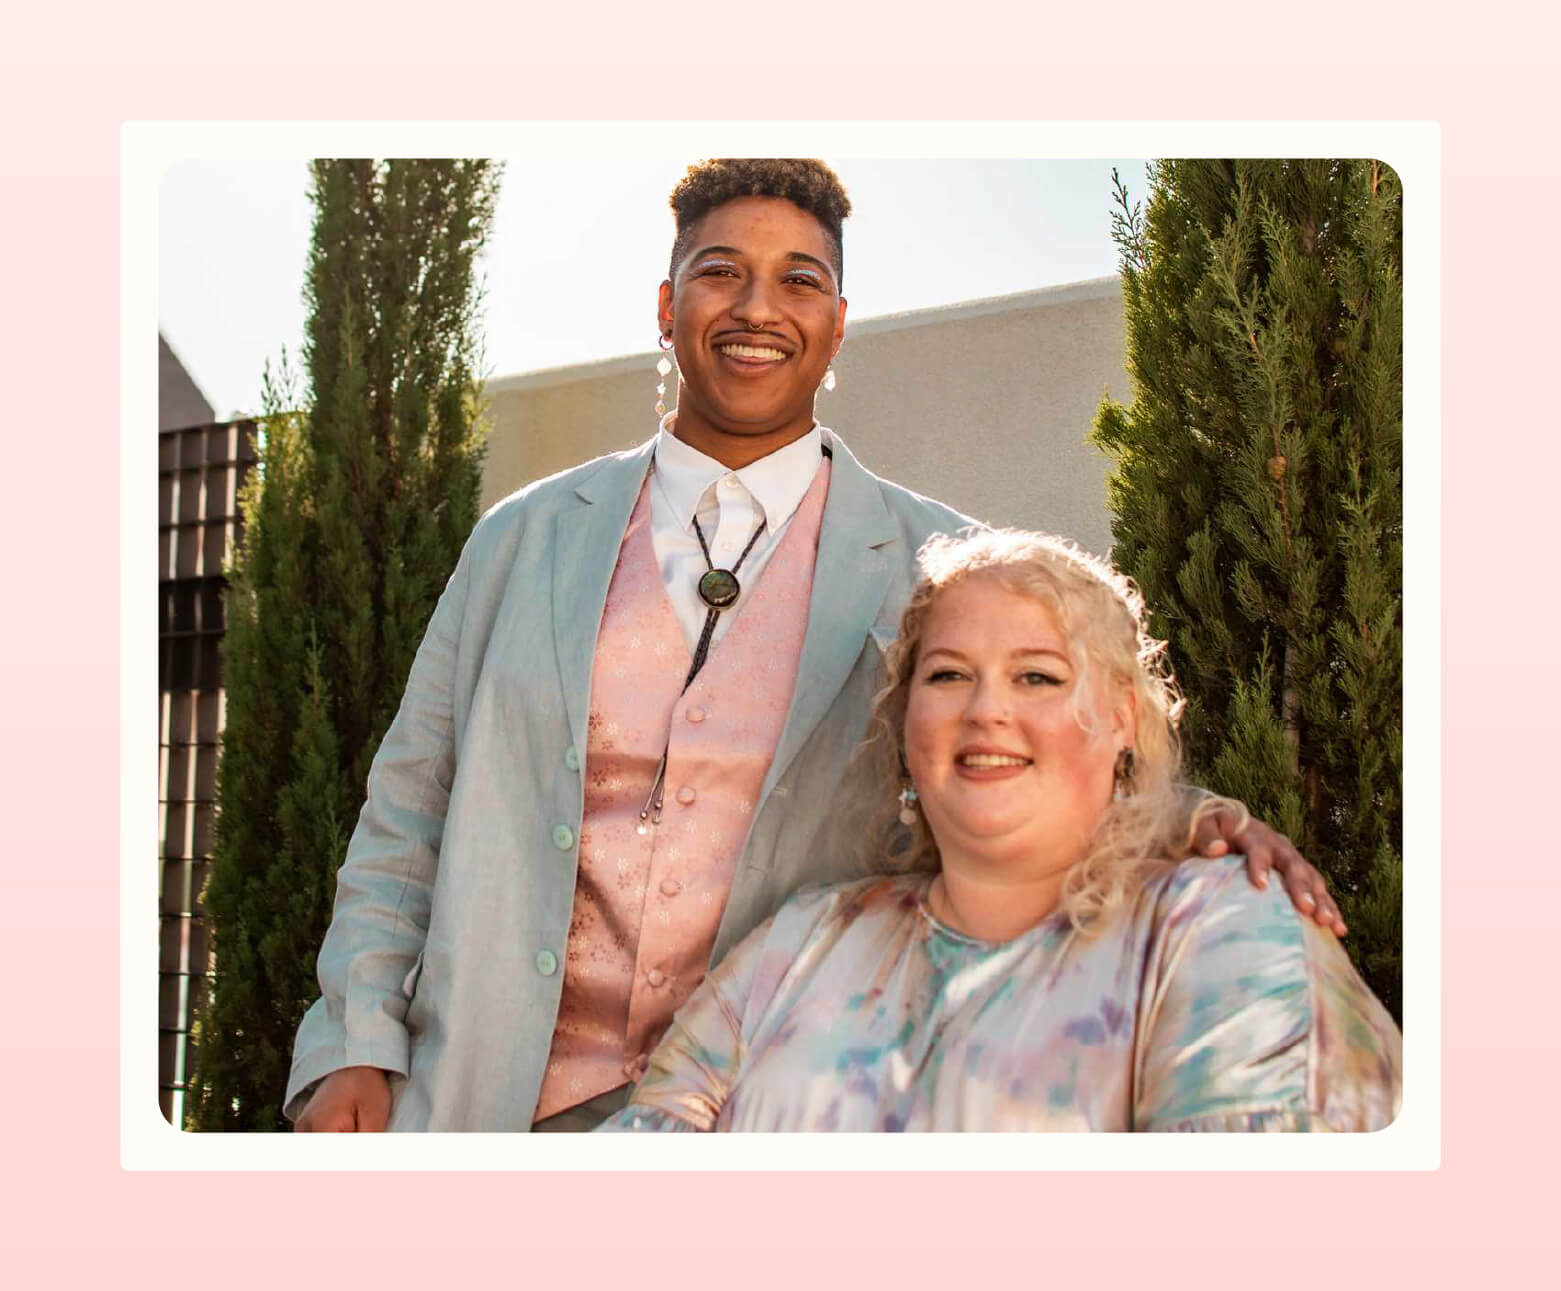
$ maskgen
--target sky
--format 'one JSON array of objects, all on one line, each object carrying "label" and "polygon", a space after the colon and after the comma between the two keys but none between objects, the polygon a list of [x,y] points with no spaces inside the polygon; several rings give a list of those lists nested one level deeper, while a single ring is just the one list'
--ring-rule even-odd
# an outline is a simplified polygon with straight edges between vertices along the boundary
[{"label": "sky", "polygon": [[[1145,193],[1143,160],[825,160],[843,179],[854,209],[844,228],[848,345],[851,321],[1070,283],[1116,273],[1118,257],[1110,236],[1113,166],[1138,201]],[[485,284],[483,336],[488,376],[505,376],[650,351],[656,342],[655,305],[674,233],[667,196],[691,159],[674,160],[574,161],[522,159],[507,162],[491,233],[480,264]],[[162,178],[159,207],[159,327],[221,420],[259,412],[264,365],[301,347],[304,323],[302,287],[311,226],[306,161],[181,161]]]}]

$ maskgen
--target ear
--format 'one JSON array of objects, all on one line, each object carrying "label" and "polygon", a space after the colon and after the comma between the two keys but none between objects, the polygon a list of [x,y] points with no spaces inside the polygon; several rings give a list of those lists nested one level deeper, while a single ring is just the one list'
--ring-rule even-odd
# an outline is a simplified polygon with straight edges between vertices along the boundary
[{"label": "ear", "polygon": [[845,298],[841,297],[838,304],[833,336],[833,342],[832,357],[838,353],[842,343],[847,309],[847,302]]},{"label": "ear", "polygon": [[1112,708],[1112,736],[1116,747],[1133,749],[1136,742],[1136,695],[1131,686],[1123,685],[1118,688]]},{"label": "ear", "polygon": [[673,286],[670,280],[664,280],[660,285],[658,293],[658,307],[657,311],[659,332],[663,335],[670,334],[673,324]]}]

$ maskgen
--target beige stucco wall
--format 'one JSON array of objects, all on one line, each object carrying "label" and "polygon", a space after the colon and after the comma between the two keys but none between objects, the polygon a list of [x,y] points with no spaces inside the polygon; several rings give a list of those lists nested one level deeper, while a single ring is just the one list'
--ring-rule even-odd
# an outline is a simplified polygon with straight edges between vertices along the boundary
[{"label": "beige stucco wall", "polygon": [[[874,472],[990,522],[1064,532],[1092,550],[1104,552],[1111,543],[1104,485],[1106,462],[1085,440],[1102,395],[1128,399],[1119,284],[1114,277],[964,304],[848,323],[846,341],[836,362],[837,389],[818,397],[817,413]],[[655,351],[641,355],[491,380],[489,386],[493,419],[484,484],[484,507],[532,480],[642,441],[654,433]]]}]

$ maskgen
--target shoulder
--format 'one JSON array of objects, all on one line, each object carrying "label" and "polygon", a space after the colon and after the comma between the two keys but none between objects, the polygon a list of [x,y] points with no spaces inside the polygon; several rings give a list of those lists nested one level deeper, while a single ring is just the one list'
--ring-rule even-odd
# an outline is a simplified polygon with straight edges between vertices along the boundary
[{"label": "shoulder", "polygon": [[918,548],[929,538],[937,534],[955,535],[967,530],[986,528],[984,524],[943,503],[868,472],[869,476],[880,491],[889,514],[894,517],[913,548]]},{"label": "shoulder", "polygon": [[1217,994],[1225,1004],[1236,1006],[1238,984],[1262,982],[1270,1005],[1305,1011],[1309,977],[1307,948],[1301,919],[1280,883],[1272,880],[1266,889],[1258,889],[1249,881],[1242,856],[1213,860],[1191,859],[1152,875],[1141,890],[1130,917],[1141,929],[1135,940],[1144,947],[1144,1000],[1180,999],[1192,1004],[1196,1013]]},{"label": "shoulder", "polygon": [[924,874],[879,875],[841,882],[812,885],[800,889],[789,898],[773,919],[776,932],[789,937],[817,935],[829,930],[842,930],[864,919],[899,919],[917,911],[921,893],[930,877]]},{"label": "shoulder", "polygon": [[600,474],[620,466],[626,466],[644,455],[649,445],[642,444],[630,449],[603,455],[531,482],[496,502],[480,517],[477,528],[500,528],[517,522],[529,512],[540,508],[552,509]]},{"label": "shoulder", "polygon": [[578,500],[579,493],[601,477],[610,476],[619,471],[638,469],[652,445],[646,442],[633,448],[601,456],[529,483],[496,502],[479,518],[468,541],[468,550],[472,556],[480,559],[512,546],[525,532],[540,520],[548,521],[564,507]]},{"label": "shoulder", "polygon": [[1150,922],[1150,941],[1156,952],[1152,958],[1165,975],[1175,974],[1182,989],[1196,980],[1214,980],[1261,971],[1276,985],[1303,997],[1308,976],[1306,925],[1277,879],[1261,890],[1249,880],[1244,857],[1237,855],[1211,860],[1195,858],[1167,868],[1147,881],[1139,899],[1139,914]]},{"label": "shoulder", "polygon": [[943,503],[868,472],[881,491],[889,510],[924,532],[924,537],[935,533],[955,533],[961,530],[986,527],[983,523]]},{"label": "shoulder", "polygon": [[1239,854],[1212,859],[1193,857],[1168,867],[1145,882],[1143,898],[1153,902],[1158,917],[1186,924],[1209,918],[1239,923],[1264,923],[1272,919],[1298,929],[1302,921],[1280,882],[1272,879],[1266,888],[1258,888],[1249,880],[1245,857]]},{"label": "shoulder", "polygon": [[844,469],[858,473],[869,487],[877,491],[887,512],[916,547],[935,533],[953,534],[968,528],[984,528],[983,523],[937,500],[921,494],[878,475],[863,465],[837,433],[830,430],[831,441],[836,451],[835,470]]}]

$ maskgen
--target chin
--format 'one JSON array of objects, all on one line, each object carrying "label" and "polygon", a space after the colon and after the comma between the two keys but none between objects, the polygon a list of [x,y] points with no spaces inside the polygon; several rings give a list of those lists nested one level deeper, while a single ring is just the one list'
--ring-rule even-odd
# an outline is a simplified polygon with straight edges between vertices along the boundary
[{"label": "chin", "polygon": [[[781,429],[802,419],[802,415],[786,410],[744,408],[739,406],[726,409],[719,425],[733,434],[752,435],[770,433]],[[811,414],[806,414],[807,419],[811,422]]]}]

